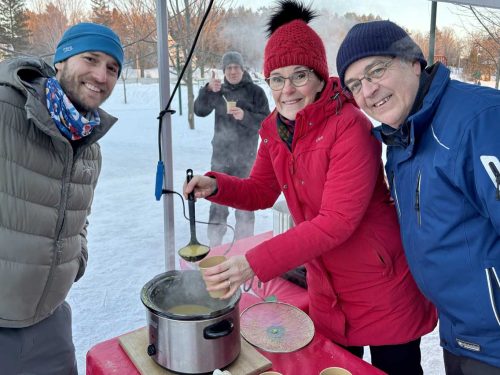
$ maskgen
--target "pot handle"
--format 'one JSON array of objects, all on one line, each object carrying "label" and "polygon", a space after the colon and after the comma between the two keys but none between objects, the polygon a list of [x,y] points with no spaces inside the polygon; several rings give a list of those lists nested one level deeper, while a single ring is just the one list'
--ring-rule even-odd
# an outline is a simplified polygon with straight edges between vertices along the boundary
[{"label": "pot handle", "polygon": [[223,337],[228,335],[232,332],[234,328],[234,324],[232,320],[223,320],[212,325],[205,327],[203,331],[203,337],[206,339],[215,339]]}]

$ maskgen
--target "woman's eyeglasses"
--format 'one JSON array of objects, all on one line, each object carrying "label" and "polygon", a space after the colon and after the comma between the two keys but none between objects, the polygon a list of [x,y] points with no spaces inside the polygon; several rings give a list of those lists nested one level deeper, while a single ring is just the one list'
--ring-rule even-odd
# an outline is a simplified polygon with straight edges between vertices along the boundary
[{"label": "woman's eyeglasses", "polygon": [[290,80],[290,83],[295,87],[300,87],[305,85],[308,81],[313,70],[309,69],[310,70],[303,70],[297,71],[287,77],[285,77],[278,75],[271,76],[265,80],[272,90],[278,91],[283,89],[286,79]]},{"label": "woman's eyeglasses", "polygon": [[393,59],[387,61],[381,62],[373,66],[366,71],[365,72],[364,76],[359,79],[353,79],[346,83],[346,89],[355,96],[361,91],[362,85],[362,80],[366,79],[369,82],[378,82],[384,75],[393,61]]}]

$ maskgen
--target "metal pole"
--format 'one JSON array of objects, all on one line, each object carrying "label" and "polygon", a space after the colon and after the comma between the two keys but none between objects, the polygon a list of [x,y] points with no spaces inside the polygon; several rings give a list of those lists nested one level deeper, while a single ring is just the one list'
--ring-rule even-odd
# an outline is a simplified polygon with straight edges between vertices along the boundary
[{"label": "metal pole", "polygon": [[[170,95],[170,83],[168,49],[168,16],[166,0],[157,0],[157,30],[159,71],[160,105],[161,109],[165,108],[168,102]],[[165,252],[165,264],[166,270],[171,270],[175,269],[175,242],[173,198],[172,194],[163,195],[164,211],[164,230]],[[164,188],[173,190],[173,174],[172,141],[172,133],[171,114],[168,113],[163,116],[162,123],[161,146],[162,144],[162,157],[165,165],[164,180]]]},{"label": "metal pole", "polygon": [[432,65],[434,63],[435,45],[436,23],[437,6],[437,2],[436,1],[432,1],[431,10],[431,18],[430,33],[429,48],[428,65]]},{"label": "metal pole", "polygon": [[[176,44],[176,59],[177,71],[177,75],[179,78],[181,71],[181,69],[179,57],[179,44]],[[181,93],[182,91],[182,84],[180,84],[179,87],[178,91],[179,107],[179,115],[182,116],[182,97]]]}]

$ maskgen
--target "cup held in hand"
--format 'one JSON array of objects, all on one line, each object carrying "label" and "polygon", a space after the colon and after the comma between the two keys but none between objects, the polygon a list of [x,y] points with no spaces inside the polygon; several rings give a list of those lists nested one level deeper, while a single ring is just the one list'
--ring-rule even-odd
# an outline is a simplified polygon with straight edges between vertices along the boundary
[{"label": "cup held in hand", "polygon": [[227,108],[227,113],[230,113],[230,110],[235,107],[236,107],[236,103],[238,102],[235,101],[228,101],[226,102]]},{"label": "cup held in hand", "polygon": [[[205,279],[204,275],[206,269],[210,268],[222,263],[228,259],[224,256],[220,255],[221,256],[211,256],[204,259],[198,264],[201,273],[207,287],[214,285],[212,283],[208,283]],[[226,294],[229,290],[229,284],[228,287],[224,289],[213,291],[209,291],[210,296],[213,298],[219,298]]]}]

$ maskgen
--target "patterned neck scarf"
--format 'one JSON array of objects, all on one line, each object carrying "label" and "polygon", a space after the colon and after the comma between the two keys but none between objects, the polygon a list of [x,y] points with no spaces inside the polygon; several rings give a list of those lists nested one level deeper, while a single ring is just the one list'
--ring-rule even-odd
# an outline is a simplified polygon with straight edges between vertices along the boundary
[{"label": "patterned neck scarf", "polygon": [[46,91],[47,107],[52,118],[58,128],[64,136],[70,140],[77,140],[89,135],[92,131],[94,127],[100,125],[100,117],[97,110],[88,113],[85,117],[76,109],[64,92],[58,81],[54,78],[48,78],[46,85]]},{"label": "patterned neck scarf", "polygon": [[280,137],[287,145],[289,149],[290,151],[292,146],[292,145],[295,126],[295,121],[289,120],[285,118],[278,113],[277,120],[277,127],[278,133]]}]

